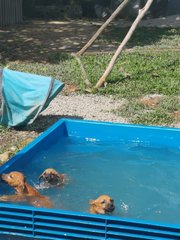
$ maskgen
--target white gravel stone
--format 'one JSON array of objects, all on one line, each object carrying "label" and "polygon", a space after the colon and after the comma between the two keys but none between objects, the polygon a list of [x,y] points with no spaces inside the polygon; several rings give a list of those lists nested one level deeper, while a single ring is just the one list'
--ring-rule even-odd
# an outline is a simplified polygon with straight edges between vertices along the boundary
[{"label": "white gravel stone", "polygon": [[84,95],[71,94],[67,96],[66,96],[59,94],[51,103],[47,109],[41,113],[43,114],[41,115],[60,115],[61,117],[70,118],[84,119],[89,120],[108,121],[109,122],[120,122],[124,123],[128,121],[127,120],[116,114],[112,111],[121,108],[125,101],[124,99],[120,100],[116,100],[111,96],[99,96],[90,94],[88,95]]}]

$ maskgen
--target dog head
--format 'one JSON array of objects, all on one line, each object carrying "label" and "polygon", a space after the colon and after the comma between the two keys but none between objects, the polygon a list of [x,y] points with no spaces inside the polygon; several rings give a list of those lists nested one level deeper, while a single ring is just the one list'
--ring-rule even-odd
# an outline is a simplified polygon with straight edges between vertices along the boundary
[{"label": "dog head", "polygon": [[39,181],[42,180],[47,183],[51,185],[57,185],[62,184],[64,183],[64,179],[65,175],[63,174],[58,173],[55,169],[51,168],[49,168],[45,170],[39,177]]},{"label": "dog head", "polygon": [[112,213],[115,208],[114,203],[114,201],[110,196],[106,195],[102,195],[100,196],[95,200],[90,200],[90,211],[91,213],[104,214]]},{"label": "dog head", "polygon": [[22,192],[23,190],[24,189],[26,180],[24,175],[20,172],[14,171],[6,174],[2,174],[1,177],[1,179],[10,186],[16,189],[18,188],[19,190],[20,188]]}]

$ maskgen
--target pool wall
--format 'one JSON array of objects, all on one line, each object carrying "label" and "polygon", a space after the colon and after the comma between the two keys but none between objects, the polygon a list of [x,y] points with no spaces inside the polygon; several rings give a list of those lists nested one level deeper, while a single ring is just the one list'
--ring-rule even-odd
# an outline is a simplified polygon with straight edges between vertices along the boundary
[{"label": "pool wall", "polygon": [[[33,239],[46,239],[50,240],[61,239],[99,239],[159,239],[180,239],[180,224],[166,224],[115,217],[103,215],[102,216],[83,213],[66,211],[51,209],[43,209],[32,207],[0,203],[0,240],[2,235],[7,236],[15,235]],[[62,119],[56,123],[31,143],[20,151],[11,159],[7,163],[0,167],[0,173],[7,172],[16,167],[24,164],[39,151],[45,149],[50,145],[56,142],[58,138],[72,136],[84,138],[92,140],[123,141],[150,143],[153,145],[159,144],[166,147],[180,147],[180,129],[161,127],[148,127],[137,125],[110,123],[92,121],[76,120]],[[0,189],[0,194],[4,194],[1,191]]]}]

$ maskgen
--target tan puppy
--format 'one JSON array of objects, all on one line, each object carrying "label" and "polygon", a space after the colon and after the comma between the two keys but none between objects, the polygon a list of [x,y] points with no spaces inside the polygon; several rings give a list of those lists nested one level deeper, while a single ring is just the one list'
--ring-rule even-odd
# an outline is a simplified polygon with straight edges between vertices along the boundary
[{"label": "tan puppy", "polygon": [[90,200],[90,213],[99,214],[107,214],[112,213],[115,208],[114,203],[114,201],[110,196],[106,195],[102,195],[100,196],[95,200]]},{"label": "tan puppy", "polygon": [[39,177],[39,181],[42,180],[46,183],[50,185],[51,186],[59,186],[64,184],[65,182],[65,174],[61,174],[56,171],[56,170],[52,168],[49,168],[45,170]]},{"label": "tan puppy", "polygon": [[24,175],[20,172],[18,172],[14,171],[7,174],[3,174],[1,175],[1,179],[10,186],[14,188],[16,192],[16,194],[14,195],[8,195],[0,196],[0,201],[4,201],[17,202],[25,201],[28,202],[34,206],[39,207],[45,207],[49,208],[53,206],[52,205],[48,197],[40,195],[40,194],[37,190],[27,183]]}]

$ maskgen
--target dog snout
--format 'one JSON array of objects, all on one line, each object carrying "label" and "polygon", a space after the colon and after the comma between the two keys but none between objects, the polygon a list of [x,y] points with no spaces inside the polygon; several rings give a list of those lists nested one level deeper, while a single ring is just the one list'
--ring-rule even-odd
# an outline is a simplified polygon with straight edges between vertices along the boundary
[{"label": "dog snout", "polygon": [[110,207],[113,207],[111,208],[116,207],[114,205],[114,203],[113,199],[110,203]]},{"label": "dog snout", "polygon": [[7,175],[5,174],[0,174],[0,179],[1,181],[5,181],[7,177]]},{"label": "dog snout", "polygon": [[114,211],[115,207],[114,202],[112,201],[108,203],[107,206],[107,210],[111,212]]},{"label": "dog snout", "polygon": [[39,180],[46,180],[48,176],[48,174],[44,172],[45,173],[43,173],[39,176]]},{"label": "dog snout", "polygon": [[46,174],[45,173],[44,178],[46,181],[51,181],[53,177],[52,176],[51,174]]},{"label": "dog snout", "polygon": [[3,180],[5,176],[5,174],[0,174],[0,179]]},{"label": "dog snout", "polygon": [[49,181],[51,178],[51,174],[44,173],[40,175],[39,180]]},{"label": "dog snout", "polygon": [[111,210],[114,210],[115,208],[114,204],[110,204],[110,206],[109,206]]}]

